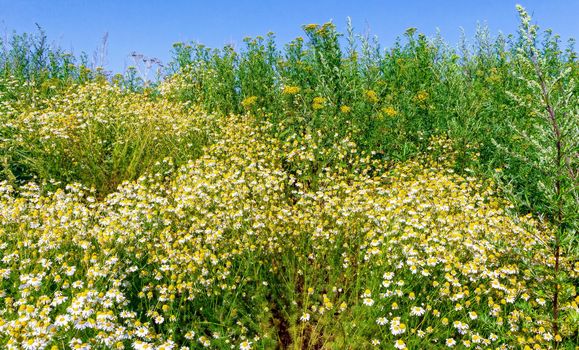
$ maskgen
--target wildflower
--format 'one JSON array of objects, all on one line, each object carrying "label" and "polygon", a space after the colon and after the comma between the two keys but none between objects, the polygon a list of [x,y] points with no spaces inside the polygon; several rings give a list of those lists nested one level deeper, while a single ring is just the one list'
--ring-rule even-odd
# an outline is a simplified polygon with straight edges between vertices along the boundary
[{"label": "wildflower", "polygon": [[76,271],[76,267],[75,266],[71,266],[66,269],[65,273],[67,276],[71,276],[74,275],[75,271]]},{"label": "wildflower", "polygon": [[314,97],[312,105],[312,107],[314,110],[318,110],[323,108],[326,101],[326,99],[322,97]]},{"label": "wildflower", "polygon": [[395,348],[400,350],[405,349],[406,349],[406,345],[404,341],[400,339],[399,339],[395,342],[394,346]]},{"label": "wildflower", "polygon": [[374,304],[374,300],[370,298],[364,298],[363,300],[363,304],[367,306],[372,306]]},{"label": "wildflower", "polygon": [[317,24],[308,24],[304,26],[304,30],[307,31],[311,31],[318,30],[316,29],[320,26]]},{"label": "wildflower", "polygon": [[250,96],[246,98],[241,102],[241,103],[244,108],[249,109],[254,105],[256,104],[257,100],[257,96]]},{"label": "wildflower", "polygon": [[297,86],[285,86],[283,89],[282,93],[288,95],[295,95],[299,93],[301,89]]},{"label": "wildflower", "polygon": [[209,347],[211,343],[210,344],[210,339],[205,336],[201,336],[198,340],[204,347]]},{"label": "wildflower", "polygon": [[447,337],[446,342],[447,347],[454,347],[456,345],[456,341],[452,338],[448,338]]},{"label": "wildflower", "polygon": [[246,340],[244,341],[240,344],[240,350],[250,350],[251,348],[251,342],[250,342]]},{"label": "wildflower", "polygon": [[373,103],[373,104],[378,102],[378,97],[377,93],[373,90],[367,90],[363,92],[368,102]]},{"label": "wildflower", "polygon": [[458,331],[460,334],[465,334],[469,328],[469,325],[461,322],[462,321],[455,321],[453,325],[454,325],[455,329],[456,327]]},{"label": "wildflower", "polygon": [[384,107],[382,110],[382,111],[385,115],[389,117],[393,117],[398,115],[398,113],[393,107],[389,106],[390,107]]},{"label": "wildflower", "polygon": [[341,107],[340,105],[340,111],[343,113],[347,113],[351,112],[352,108],[346,105],[342,105]]},{"label": "wildflower", "polygon": [[138,327],[136,333],[137,336],[142,338],[146,337],[149,333],[149,331],[146,327],[140,326],[142,327]]},{"label": "wildflower", "polygon": [[429,93],[424,90],[420,90],[417,94],[416,93],[415,100],[420,103],[424,103],[429,97]]},{"label": "wildflower", "polygon": [[335,27],[332,22],[327,22],[322,25],[321,28],[318,29],[317,34],[318,34],[323,37],[323,36],[327,36]]},{"label": "wildflower", "polygon": [[308,313],[304,313],[300,318],[301,321],[304,322],[308,322],[310,319],[310,314]]},{"label": "wildflower", "polygon": [[377,324],[381,326],[386,325],[388,321],[387,318],[383,317],[379,317],[376,321]]},{"label": "wildflower", "polygon": [[412,307],[411,310],[410,315],[415,316],[421,316],[426,312],[424,308],[414,306],[416,307]]},{"label": "wildflower", "polygon": [[327,296],[325,293],[323,296],[323,304],[326,309],[330,310],[333,306],[333,304]]},{"label": "wildflower", "polygon": [[404,323],[400,323],[400,319],[398,318],[396,318],[391,321],[390,326],[391,333],[394,335],[397,335],[405,333],[406,329],[406,325]]},{"label": "wildflower", "polygon": [[195,336],[195,332],[193,331],[189,331],[184,335],[185,339],[189,340],[193,340],[193,339]]}]

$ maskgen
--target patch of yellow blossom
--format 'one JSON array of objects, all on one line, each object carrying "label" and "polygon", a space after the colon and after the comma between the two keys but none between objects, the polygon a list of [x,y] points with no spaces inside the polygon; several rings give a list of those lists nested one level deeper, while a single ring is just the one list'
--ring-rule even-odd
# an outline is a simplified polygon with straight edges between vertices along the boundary
[{"label": "patch of yellow blossom", "polygon": [[389,117],[393,117],[398,115],[398,111],[391,106],[386,107],[382,108],[382,111],[385,115]]},{"label": "patch of yellow blossom", "polygon": [[427,101],[430,96],[428,92],[424,90],[419,90],[421,91],[418,91],[414,98],[415,98],[415,101],[420,104],[426,104]]},{"label": "patch of yellow blossom", "polygon": [[364,95],[367,101],[373,104],[377,103],[379,100],[377,93],[373,90],[365,90],[364,93]]},{"label": "patch of yellow blossom", "polygon": [[303,27],[306,32],[314,31],[318,29],[320,26],[317,24],[308,24]]},{"label": "patch of yellow blossom", "polygon": [[297,86],[285,86],[283,89],[282,93],[288,95],[295,95],[299,93],[301,89]]},{"label": "patch of yellow blossom", "polygon": [[245,109],[249,109],[253,107],[256,104],[257,100],[257,96],[251,96],[244,98],[241,103],[241,104]]},{"label": "patch of yellow blossom", "polygon": [[351,112],[352,108],[351,107],[346,105],[342,105],[341,107],[340,105],[340,111],[343,113],[347,113]]},{"label": "patch of yellow blossom", "polygon": [[319,110],[323,108],[324,108],[324,104],[326,103],[326,99],[318,96],[319,97],[314,97],[312,104],[312,108],[315,110]]}]

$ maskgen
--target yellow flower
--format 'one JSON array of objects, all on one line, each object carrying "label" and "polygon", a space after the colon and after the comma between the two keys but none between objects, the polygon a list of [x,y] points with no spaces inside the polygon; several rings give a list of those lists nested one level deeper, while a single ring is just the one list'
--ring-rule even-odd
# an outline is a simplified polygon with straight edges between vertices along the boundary
[{"label": "yellow flower", "polygon": [[340,108],[340,111],[343,113],[347,113],[351,112],[352,108],[346,105],[342,105]]},{"label": "yellow flower", "polygon": [[389,117],[393,117],[398,115],[398,113],[393,107],[389,106],[390,107],[384,107],[381,111]]},{"label": "yellow flower", "polygon": [[378,101],[378,96],[376,92],[372,90],[366,90],[364,93],[365,96],[367,100],[371,103],[377,103]]},{"label": "yellow flower", "polygon": [[327,22],[322,25],[317,32],[318,35],[323,36],[327,35],[327,34],[332,32],[332,31],[335,27],[333,23],[329,22]]},{"label": "yellow flower", "polygon": [[318,110],[323,108],[326,101],[326,99],[322,97],[315,97],[313,100],[312,108],[315,110]]},{"label": "yellow flower", "polygon": [[326,99],[322,97],[316,97],[313,99],[313,103],[316,104],[321,104],[325,103]]},{"label": "yellow flower", "polygon": [[297,86],[285,86],[283,89],[282,93],[288,95],[294,95],[299,93],[301,89]]},{"label": "yellow flower", "polygon": [[308,24],[303,27],[305,31],[311,31],[315,30],[320,26],[317,24]]},{"label": "yellow flower", "polygon": [[257,101],[257,97],[255,96],[250,96],[246,98],[241,102],[241,103],[244,108],[248,109],[252,107]]},{"label": "yellow flower", "polygon": [[424,90],[420,90],[417,94],[416,93],[415,100],[420,103],[425,103],[428,98],[429,98],[429,94],[428,92]]}]

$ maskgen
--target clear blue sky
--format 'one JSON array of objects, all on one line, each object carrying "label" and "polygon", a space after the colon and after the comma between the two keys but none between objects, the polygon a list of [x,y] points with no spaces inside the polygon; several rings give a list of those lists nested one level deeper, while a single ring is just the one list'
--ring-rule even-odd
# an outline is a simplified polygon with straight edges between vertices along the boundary
[{"label": "clear blue sky", "polygon": [[134,51],[166,61],[170,58],[171,45],[178,41],[197,41],[212,47],[220,47],[229,42],[239,46],[245,36],[263,35],[270,31],[276,32],[279,43],[284,44],[293,38],[302,34],[301,25],[311,23],[322,23],[332,19],[341,31],[345,30],[346,17],[350,16],[358,32],[369,30],[371,34],[378,36],[382,44],[387,47],[409,27],[416,27],[422,32],[431,35],[439,28],[443,36],[452,44],[456,44],[460,35],[459,27],[463,27],[469,37],[473,35],[477,22],[487,23],[494,35],[499,32],[514,33],[518,22],[515,4],[520,3],[534,16],[534,20],[543,28],[551,28],[565,39],[572,37],[579,40],[579,0],[520,0],[436,1],[430,0],[372,1],[316,1],[312,0],[274,1],[225,1],[211,0],[199,1],[95,0],[91,1],[49,0],[0,0],[0,34],[34,31],[36,22],[45,29],[52,42],[77,54],[84,51],[92,55],[105,33],[109,32],[108,59],[107,69],[117,72],[132,64],[129,54]]}]

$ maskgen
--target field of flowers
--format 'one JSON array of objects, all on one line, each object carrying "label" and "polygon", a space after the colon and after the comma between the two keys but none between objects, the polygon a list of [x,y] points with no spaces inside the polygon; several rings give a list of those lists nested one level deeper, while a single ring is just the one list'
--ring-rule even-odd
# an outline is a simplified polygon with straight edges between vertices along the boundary
[{"label": "field of flowers", "polygon": [[[553,260],[544,243],[553,238],[547,225],[528,216],[509,215],[509,202],[500,198],[492,182],[455,174],[452,167],[454,154],[447,139],[432,139],[430,153],[395,166],[360,155],[353,143],[345,138],[328,150],[318,146],[319,135],[311,134],[281,142],[268,135],[272,125],[251,123],[247,116],[213,117],[221,130],[199,158],[171,171],[151,173],[124,184],[102,199],[95,197],[95,190],[76,183],[51,192],[31,183],[16,190],[4,181],[0,188],[0,277],[0,341],[8,349],[78,348],[158,349],[211,347],[216,348],[370,348],[497,347],[510,344],[547,347],[555,337],[550,328],[546,284],[552,276],[548,272]],[[306,167],[324,152],[336,153],[336,163],[321,170],[315,186],[299,180],[287,163]],[[21,121],[43,126],[46,133],[56,137],[75,128],[58,129],[59,118],[51,114],[24,114]],[[204,123],[207,116],[194,110],[175,123]],[[562,323],[558,342],[574,333],[572,319]],[[569,297],[561,309],[577,310],[577,301]],[[579,270],[565,259],[561,268],[574,275]],[[74,126],[86,121],[81,114],[66,123]],[[74,105],[74,95],[63,99]]]},{"label": "field of flowers", "polygon": [[[14,52],[0,54],[0,171],[0,349],[296,349],[576,349],[579,342],[579,261],[577,249],[577,171],[579,144],[576,55],[563,55],[548,44],[542,53],[524,38],[536,34],[522,11],[522,40],[494,53],[481,52],[461,64],[449,53],[432,54],[438,46],[408,31],[408,44],[382,56],[368,45],[343,57],[332,24],[304,26],[308,42],[300,38],[288,45],[284,58],[264,39],[247,39],[248,49],[239,55],[230,47],[212,54],[201,47],[176,45],[175,71],[157,85],[134,81],[134,76],[111,78],[70,62],[70,56],[53,53],[45,68],[15,65]],[[470,117],[462,120],[455,115],[460,108]]]}]

